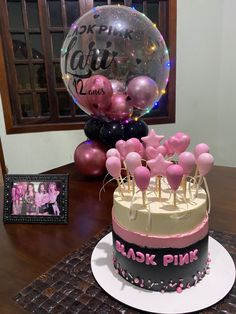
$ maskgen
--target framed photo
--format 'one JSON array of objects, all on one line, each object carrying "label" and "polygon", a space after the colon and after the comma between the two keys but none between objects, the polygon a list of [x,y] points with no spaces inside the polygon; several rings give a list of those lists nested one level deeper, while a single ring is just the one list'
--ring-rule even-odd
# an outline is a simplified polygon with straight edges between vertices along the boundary
[{"label": "framed photo", "polygon": [[56,174],[45,174],[41,175],[5,175],[4,196],[4,204],[3,219],[4,223],[35,223],[58,224],[66,224],[68,221],[68,212],[67,208],[68,202],[68,175]]}]

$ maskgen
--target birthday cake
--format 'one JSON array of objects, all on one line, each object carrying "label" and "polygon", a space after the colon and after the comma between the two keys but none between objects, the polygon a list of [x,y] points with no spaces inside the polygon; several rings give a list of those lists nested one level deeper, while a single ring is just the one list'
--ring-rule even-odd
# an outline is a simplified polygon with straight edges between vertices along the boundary
[{"label": "birthday cake", "polygon": [[[205,176],[210,170],[213,165],[213,158],[209,153],[209,147],[205,144],[197,145],[193,154],[184,150],[189,145],[190,139],[186,134],[179,132],[167,140],[161,146],[160,141],[149,141],[157,136],[152,129],[147,137],[143,138],[143,144],[134,139],[117,143],[116,148],[107,152],[107,171],[117,180],[118,186],[114,193],[112,214],[113,254],[113,261],[116,273],[132,284],[145,289],[162,292],[176,291],[180,293],[184,289],[195,285],[209,273],[209,266],[208,237],[210,202],[209,193]],[[185,145],[173,145],[174,140],[179,137],[179,142],[187,138]],[[122,160],[127,174],[126,178],[121,178],[121,170]],[[195,175],[191,176],[192,169],[196,168]],[[152,155],[149,153],[152,146]],[[144,150],[139,148],[144,145]]]}]

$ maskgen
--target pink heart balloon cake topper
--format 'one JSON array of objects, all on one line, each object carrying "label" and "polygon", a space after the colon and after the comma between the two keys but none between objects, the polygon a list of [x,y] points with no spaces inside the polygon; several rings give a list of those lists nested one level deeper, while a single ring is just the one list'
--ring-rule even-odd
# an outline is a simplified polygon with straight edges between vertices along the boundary
[{"label": "pink heart balloon cake topper", "polygon": [[185,151],[189,145],[190,143],[190,139],[189,135],[185,134],[181,132],[177,132],[177,133],[169,138],[168,143],[169,145],[176,154],[179,154]]},{"label": "pink heart balloon cake topper", "polygon": [[115,146],[118,151],[119,152],[122,159],[124,159],[126,157],[127,153],[126,142],[124,140],[120,140],[118,141],[117,141]]},{"label": "pink heart balloon cake topper", "polygon": [[156,158],[158,154],[163,154],[161,155],[166,156],[167,152],[167,150],[165,146],[163,145],[161,145],[156,148],[152,147],[153,146],[148,146],[146,149],[146,155],[148,160]]},{"label": "pink heart balloon cake topper", "polygon": [[126,147],[127,153],[131,152],[135,152],[139,153],[141,146],[142,145],[140,141],[136,138],[130,138],[130,139],[126,141]]}]

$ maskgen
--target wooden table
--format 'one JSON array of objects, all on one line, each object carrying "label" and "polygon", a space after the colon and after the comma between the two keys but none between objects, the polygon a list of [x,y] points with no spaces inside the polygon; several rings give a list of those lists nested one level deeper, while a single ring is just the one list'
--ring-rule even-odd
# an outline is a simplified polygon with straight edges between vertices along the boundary
[{"label": "wooden table", "polygon": [[[113,183],[106,189],[106,193],[102,195],[102,201],[98,201],[98,193],[101,187],[101,179],[89,179],[81,177],[75,170],[74,164],[70,164],[50,171],[50,173],[69,173],[69,221],[68,225],[34,225],[24,224],[4,225],[0,222],[0,313],[4,314],[25,313],[25,311],[16,305],[11,298],[20,290],[34,279],[72,251],[80,247],[81,244],[111,222],[112,193],[114,188]],[[228,232],[236,233],[236,168],[223,167],[215,166],[213,170],[207,177],[212,201],[212,207],[210,225],[212,229]]]}]

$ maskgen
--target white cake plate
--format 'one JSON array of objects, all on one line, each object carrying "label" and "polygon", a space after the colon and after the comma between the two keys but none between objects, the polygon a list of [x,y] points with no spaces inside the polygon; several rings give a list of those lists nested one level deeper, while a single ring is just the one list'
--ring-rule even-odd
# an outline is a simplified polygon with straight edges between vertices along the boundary
[{"label": "white cake plate", "polygon": [[209,237],[209,249],[211,261],[210,266],[210,274],[205,276],[197,285],[182,291],[182,293],[172,292],[162,294],[159,292],[142,289],[133,285],[128,282],[115,272],[112,260],[112,234],[109,233],[99,241],[93,251],[91,259],[91,266],[93,274],[99,285],[110,295],[121,302],[127,305],[140,310],[158,313],[174,314],[179,313],[187,313],[204,309],[218,302],[229,292],[233,285],[235,280],[235,266],[231,257],[225,248],[213,238]]}]

